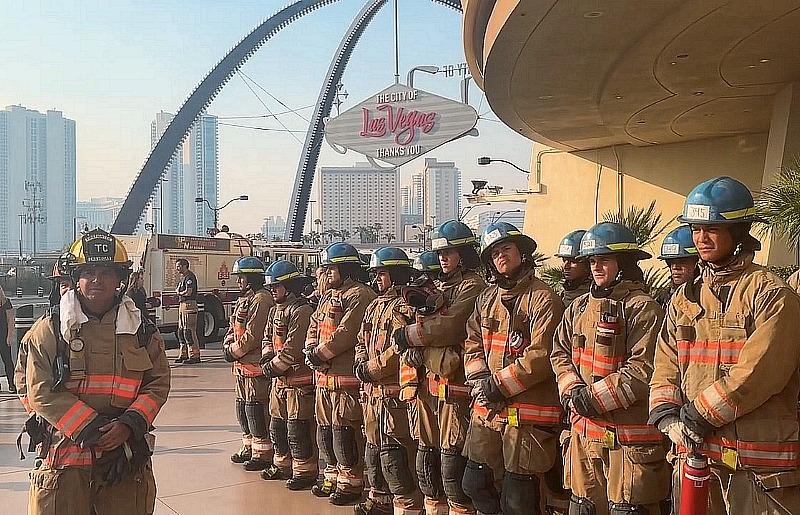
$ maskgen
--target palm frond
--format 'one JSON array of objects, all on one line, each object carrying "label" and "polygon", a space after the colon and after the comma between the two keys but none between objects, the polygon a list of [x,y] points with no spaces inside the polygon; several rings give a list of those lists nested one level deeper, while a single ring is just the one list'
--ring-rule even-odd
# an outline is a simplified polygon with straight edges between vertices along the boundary
[{"label": "palm frond", "polygon": [[535,267],[539,267],[544,266],[544,264],[549,258],[548,256],[543,253],[539,252],[534,252],[532,256],[534,264]]},{"label": "palm frond", "polygon": [[765,219],[766,223],[758,224],[756,229],[759,234],[764,235],[773,232],[782,239],[792,248],[800,247],[800,161],[796,161],[791,165],[783,168],[774,176],[774,182],[761,190],[756,199],[756,208],[759,215]]},{"label": "palm frond", "polygon": [[608,211],[602,215],[603,221],[610,222],[619,223],[629,228],[634,234],[640,248],[649,244],[665,231],[669,223],[662,224],[662,214],[656,210],[656,202],[654,199],[646,209],[639,206],[631,206],[623,213]]},{"label": "palm frond", "polygon": [[668,269],[652,267],[644,270],[644,283],[648,286],[650,295],[654,298],[657,298],[670,287],[670,281]]},{"label": "palm frond", "polygon": [[560,294],[563,290],[564,275],[562,267],[554,266],[543,266],[538,272],[540,279],[550,286],[555,292]]}]

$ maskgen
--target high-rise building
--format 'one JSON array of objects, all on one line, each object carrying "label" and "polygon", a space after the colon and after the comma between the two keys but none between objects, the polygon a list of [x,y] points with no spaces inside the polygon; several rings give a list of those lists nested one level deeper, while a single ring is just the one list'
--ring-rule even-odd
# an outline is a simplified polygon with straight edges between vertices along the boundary
[{"label": "high-rise building", "polygon": [[411,191],[411,186],[401,186],[400,191],[401,215],[408,215],[412,214]]},{"label": "high-rise building", "polygon": [[80,231],[82,227],[87,226],[91,229],[98,227],[109,232],[124,202],[124,198],[106,197],[92,197],[89,201],[77,201],[76,218],[76,231]]},{"label": "high-rise building", "polygon": [[392,235],[394,241],[400,238],[398,194],[399,188],[399,172],[395,169],[378,169],[366,163],[359,163],[351,167],[321,167],[319,187],[320,210],[323,230],[349,231],[349,241],[359,243],[369,234],[362,228],[380,226],[378,242],[387,242],[386,235]]},{"label": "high-rise building", "polygon": [[184,205],[187,213],[194,212],[194,220],[186,220],[187,231],[191,223],[193,229],[192,233],[198,235],[205,235],[208,228],[213,227],[214,213],[205,203],[194,203],[195,197],[203,197],[213,206],[218,206],[219,180],[218,139],[218,120],[216,116],[201,114],[193,126],[185,145],[184,173],[185,181]]},{"label": "high-rise building", "polygon": [[278,241],[283,239],[286,227],[286,221],[283,217],[278,215],[279,216],[269,216],[265,218],[261,230],[263,237],[268,241]]},{"label": "high-rise building", "polygon": [[423,215],[424,182],[422,173],[418,173],[413,175],[412,176],[412,181],[410,195],[411,193],[411,210],[410,214],[419,215]]},{"label": "high-rise building", "polygon": [[441,162],[434,158],[425,158],[422,174],[424,187],[422,189],[422,211],[424,223],[434,226],[448,220],[458,219],[460,207],[461,177],[460,170],[456,167],[454,162]]},{"label": "high-rise building", "polygon": [[71,241],[76,207],[76,146],[75,121],[63,117],[61,111],[49,110],[45,114],[19,106],[9,106],[0,112],[0,250],[20,250],[25,253],[44,251],[58,251]]},{"label": "high-rise building", "polygon": [[[195,197],[206,198],[212,206],[218,205],[218,185],[219,179],[218,156],[218,129],[217,118],[211,115],[201,114],[192,126],[186,140],[177,149],[164,174],[154,190],[148,211],[148,219],[158,233],[205,235],[207,229],[213,226],[213,213],[205,203],[195,203]],[[173,114],[160,111],[151,123],[151,148],[155,146],[173,118]]]}]

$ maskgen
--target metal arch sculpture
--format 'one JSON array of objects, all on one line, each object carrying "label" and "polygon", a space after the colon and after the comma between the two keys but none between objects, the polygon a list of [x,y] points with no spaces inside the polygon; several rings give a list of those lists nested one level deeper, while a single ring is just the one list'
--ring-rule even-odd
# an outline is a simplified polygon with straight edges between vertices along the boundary
[{"label": "metal arch sculpture", "polygon": [[154,191],[156,184],[165,171],[177,148],[185,138],[195,120],[216,96],[224,85],[258,48],[278,32],[299,18],[326,5],[334,3],[339,0],[300,0],[277,12],[254,29],[229,51],[204,78],[183,104],[148,157],[132,186],[112,227],[112,232],[118,234],[132,234],[136,229],[144,210]]},{"label": "metal arch sculpture", "polygon": [[[204,78],[183,104],[149,155],[127,195],[124,203],[112,227],[112,232],[118,234],[133,234],[152,195],[158,181],[165,171],[177,148],[186,137],[193,123],[237,70],[269,39],[282,29],[300,17],[339,0],[299,0],[279,11],[254,29],[226,54]],[[322,135],[319,129],[323,119],[330,115],[335,91],[334,85],[338,83],[355,45],[374,14],[361,24],[354,23],[340,44],[339,50],[330,66],[327,79],[323,86],[310,128],[306,138],[306,142],[297,173],[289,211],[289,225],[287,233],[292,241],[300,240],[315,170],[322,142]],[[431,0],[459,11],[463,8],[460,0]],[[371,4],[363,8],[361,13],[369,11],[376,4],[380,4],[375,13],[387,0],[374,0]],[[335,82],[331,77],[339,77]]]},{"label": "metal arch sculpture", "polygon": [[[324,83],[320,91],[316,107],[306,136],[302,155],[298,165],[291,200],[288,211],[285,238],[290,241],[302,241],[302,229],[305,222],[315,172],[323,139],[323,120],[330,115],[335,97],[336,85],[340,82],[353,50],[364,31],[374,16],[385,4],[387,0],[373,0],[363,7],[343,38],[332,60]],[[462,7],[460,0],[431,0],[434,2],[461,11]]]}]

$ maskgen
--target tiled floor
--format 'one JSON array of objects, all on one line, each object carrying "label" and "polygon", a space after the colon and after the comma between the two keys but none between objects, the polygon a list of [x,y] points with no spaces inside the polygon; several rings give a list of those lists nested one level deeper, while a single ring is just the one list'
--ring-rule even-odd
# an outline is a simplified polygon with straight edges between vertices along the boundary
[{"label": "tiled floor", "polygon": [[[352,507],[333,507],[327,501],[314,498],[310,492],[290,492],[279,482],[267,482],[260,479],[257,473],[246,472],[229,461],[229,455],[239,447],[240,434],[234,413],[234,382],[229,365],[222,360],[219,351],[206,348],[202,365],[172,368],[172,389],[169,399],[156,420],[157,449],[153,459],[158,491],[155,513],[159,515],[273,514],[290,515],[325,514],[348,514],[353,512]],[[24,412],[15,397],[5,393],[0,395],[0,498],[2,502],[0,513],[10,515],[25,514],[27,504],[28,473],[33,461],[31,456],[20,462],[15,443],[18,431],[25,419]],[[177,351],[168,351],[171,362]]]}]

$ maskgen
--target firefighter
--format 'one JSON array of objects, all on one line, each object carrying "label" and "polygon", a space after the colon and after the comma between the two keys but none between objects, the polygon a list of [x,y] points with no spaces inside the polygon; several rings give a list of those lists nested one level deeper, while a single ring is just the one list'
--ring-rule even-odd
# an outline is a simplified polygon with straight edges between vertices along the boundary
[{"label": "firefighter", "polygon": [[592,283],[592,279],[587,259],[581,259],[579,255],[581,238],[585,234],[585,230],[575,230],[566,235],[561,241],[559,245],[558,251],[554,256],[562,258],[562,267],[564,280],[562,285],[563,289],[561,294],[561,298],[564,304],[568,305],[582,295],[588,292]]},{"label": "firefighter", "polygon": [[[674,476],[679,478],[688,451],[695,449],[711,459],[710,514],[800,514],[800,483],[797,399],[800,392],[800,347],[797,343],[797,322],[800,318],[800,300],[780,278],[752,261],[761,244],[748,233],[756,218],[752,195],[742,183],[727,176],[702,182],[689,193],[680,221],[689,224],[700,261],[700,276],[680,287],[672,298],[658,342],[650,395],[650,418],[673,442]],[[680,478],[675,483],[674,504],[678,506]]]},{"label": "firefighter", "polygon": [[435,280],[442,271],[441,264],[439,263],[438,254],[433,251],[425,251],[415,258],[413,266],[416,272],[413,281],[414,284],[420,286],[435,285]]},{"label": "firefighter", "polygon": [[322,481],[312,488],[312,493],[319,497],[328,497],[331,503],[337,505],[349,504],[360,499],[363,489],[363,437],[362,430],[363,418],[358,394],[360,382],[353,372],[357,335],[368,304],[376,297],[371,287],[355,280],[363,274],[359,254],[353,246],[346,243],[335,243],[328,246],[321,254],[321,264],[326,270],[326,290],[311,320],[306,340],[306,364],[315,370],[316,397],[315,402],[318,448],[326,465]]},{"label": "firefighter", "polygon": [[558,454],[558,439],[563,415],[554,374],[549,360],[553,336],[564,310],[563,303],[550,287],[535,276],[533,255],[537,243],[508,222],[497,222],[487,226],[481,240],[481,259],[491,286],[478,296],[475,308],[467,323],[464,359],[467,379],[472,388],[472,413],[464,451],[468,459],[462,485],[476,509],[483,514],[519,515],[540,513],[540,479],[555,466]]},{"label": "firefighter", "polygon": [[395,514],[402,515],[422,514],[423,510],[423,498],[418,489],[413,465],[416,458],[416,443],[410,436],[406,404],[399,399],[400,358],[390,341],[394,330],[413,321],[413,312],[401,295],[401,287],[409,282],[412,275],[411,261],[403,250],[393,247],[383,247],[372,253],[369,270],[380,295],[368,305],[358,337],[354,373],[362,382],[365,401],[363,408],[366,441],[365,452],[366,473],[370,484],[369,498],[354,509],[357,515]]},{"label": "firefighter", "polygon": [[316,483],[318,468],[315,442],[314,409],[314,384],[312,371],[304,364],[303,351],[308,328],[313,309],[302,295],[303,289],[314,280],[302,275],[294,264],[284,259],[271,264],[265,273],[267,286],[276,304],[269,321],[267,332],[271,337],[274,352],[269,354],[262,361],[262,367],[265,377],[272,379],[269,407],[270,411],[270,435],[274,448],[273,465],[262,473],[262,478],[268,480],[286,479],[286,486],[291,490],[301,490],[309,488]]},{"label": "firefighter", "polygon": [[198,283],[196,275],[189,268],[189,261],[183,257],[176,261],[176,270],[181,277],[176,292],[180,299],[177,337],[180,343],[180,354],[174,363],[188,365],[201,363],[199,343],[197,332],[197,316],[198,310],[197,301]]},{"label": "firefighter", "polygon": [[662,243],[659,259],[664,261],[669,269],[670,277],[670,286],[656,299],[665,311],[671,298],[680,285],[694,280],[697,271],[698,257],[697,250],[693,241],[690,226],[683,225],[669,232]]},{"label": "firefighter", "polygon": [[260,365],[265,330],[270,312],[275,303],[271,295],[264,288],[264,265],[257,257],[243,256],[235,262],[231,274],[237,277],[240,294],[233,311],[226,336],[223,343],[223,353],[226,361],[231,362],[236,381],[236,415],[242,430],[242,447],[229,458],[235,463],[243,464],[244,469],[248,471],[264,470],[271,465],[273,450],[269,435],[269,413],[270,379],[265,376]]},{"label": "firefighter", "polygon": [[150,459],[153,447],[152,423],[166,400],[170,387],[170,374],[163,341],[155,326],[146,321],[130,299],[117,293],[122,282],[127,277],[131,264],[121,243],[112,235],[96,228],[71,244],[69,269],[76,287],[62,295],[59,309],[38,320],[27,335],[26,386],[30,407],[43,421],[35,470],[30,473],[29,514],[102,513],[145,515],[154,512],[156,488]]},{"label": "firefighter", "polygon": [[435,282],[439,292],[426,303],[431,309],[418,313],[416,323],[394,331],[393,341],[406,363],[422,363],[427,371],[426,383],[409,402],[412,435],[418,442],[416,465],[419,487],[425,497],[425,509],[428,514],[466,514],[475,513],[471,500],[463,491],[462,484],[466,460],[462,453],[469,421],[470,389],[464,382],[463,345],[466,338],[466,321],[473,310],[477,296],[486,286],[486,282],[474,271],[481,266],[475,236],[469,227],[460,221],[452,220],[441,224],[432,234],[432,248],[437,253],[442,270]]},{"label": "firefighter", "polygon": [[655,515],[668,513],[670,479],[663,436],[656,427],[647,424],[647,396],[657,335],[664,312],[648,293],[638,261],[651,256],[640,249],[632,232],[622,224],[605,222],[594,226],[582,237],[580,256],[589,260],[594,283],[589,292],[568,306],[556,332],[551,360],[556,373],[561,401],[571,415],[571,431],[562,435],[566,487],[572,490],[569,513],[575,515],[617,515],[644,514]]}]

